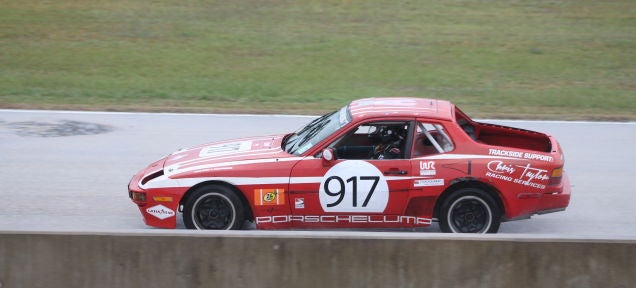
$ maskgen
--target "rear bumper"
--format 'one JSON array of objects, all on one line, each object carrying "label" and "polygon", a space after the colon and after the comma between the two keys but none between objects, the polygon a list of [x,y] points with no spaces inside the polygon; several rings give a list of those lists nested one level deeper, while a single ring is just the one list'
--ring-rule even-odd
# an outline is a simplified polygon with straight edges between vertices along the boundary
[{"label": "rear bumper", "polygon": [[558,208],[556,209],[552,209],[539,211],[535,214],[539,214],[540,215],[552,213],[565,211],[566,208]]},{"label": "rear bumper", "polygon": [[524,193],[518,195],[518,206],[515,207],[514,211],[506,211],[508,212],[512,212],[512,216],[509,213],[504,221],[512,221],[516,220],[527,219],[534,215],[539,215],[563,211],[565,210],[569,204],[571,196],[571,187],[569,179],[565,172],[563,176],[560,186],[549,186],[544,194],[534,193]]},{"label": "rear bumper", "polygon": [[568,176],[564,173],[560,187],[559,192],[555,192],[543,194],[538,205],[537,206],[537,210],[535,214],[544,214],[561,211],[565,210],[569,204],[571,196],[571,187],[570,182]]}]

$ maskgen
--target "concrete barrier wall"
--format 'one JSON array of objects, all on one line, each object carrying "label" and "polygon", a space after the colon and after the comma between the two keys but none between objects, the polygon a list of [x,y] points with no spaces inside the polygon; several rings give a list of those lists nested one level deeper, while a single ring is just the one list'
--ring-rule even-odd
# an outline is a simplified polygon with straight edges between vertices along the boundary
[{"label": "concrete barrier wall", "polygon": [[636,280],[636,240],[580,240],[512,239],[504,237],[471,237],[439,236],[415,233],[372,234],[335,236],[322,232],[318,237],[290,232],[281,234],[257,231],[250,233],[129,233],[87,234],[0,232],[0,288],[15,287],[303,287],[546,287],[634,287]]}]

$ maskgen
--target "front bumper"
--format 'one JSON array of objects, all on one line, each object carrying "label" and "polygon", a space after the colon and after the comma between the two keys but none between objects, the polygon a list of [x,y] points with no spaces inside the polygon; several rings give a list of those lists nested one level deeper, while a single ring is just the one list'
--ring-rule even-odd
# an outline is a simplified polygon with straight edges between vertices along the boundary
[{"label": "front bumper", "polygon": [[164,159],[156,162],[134,175],[128,186],[128,191],[129,197],[138,207],[142,215],[144,223],[147,225],[160,228],[176,228],[176,214],[178,211],[179,203],[183,194],[185,189],[180,187],[160,188],[145,189],[141,187],[142,180],[156,172],[162,168]]}]

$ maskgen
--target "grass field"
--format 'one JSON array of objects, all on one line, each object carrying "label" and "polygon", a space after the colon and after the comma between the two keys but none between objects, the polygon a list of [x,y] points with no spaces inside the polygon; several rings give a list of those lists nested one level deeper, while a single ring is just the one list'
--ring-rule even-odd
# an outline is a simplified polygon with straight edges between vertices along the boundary
[{"label": "grass field", "polygon": [[480,117],[563,119],[636,120],[636,2],[632,0],[618,1],[470,1],[284,0],[220,1],[190,0],[115,0],[103,1],[57,0],[53,1],[5,0],[0,3],[0,108],[34,108],[142,111],[280,113],[321,113],[341,106],[351,99],[382,96],[407,96],[441,98],[453,101],[469,114]]}]

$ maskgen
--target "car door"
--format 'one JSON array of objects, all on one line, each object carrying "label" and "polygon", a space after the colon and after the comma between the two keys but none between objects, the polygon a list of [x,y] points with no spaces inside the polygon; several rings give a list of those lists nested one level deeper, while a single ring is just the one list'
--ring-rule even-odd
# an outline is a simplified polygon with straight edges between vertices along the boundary
[{"label": "car door", "polygon": [[448,130],[444,124],[449,125],[448,123],[426,119],[418,119],[416,123],[412,154],[412,168],[413,174],[420,177],[414,177],[413,184],[413,188],[411,192],[411,199],[417,199],[417,205],[410,205],[414,210],[409,212],[411,214],[427,218],[432,217],[434,207],[437,199],[450,184],[455,179],[471,176],[472,158],[468,155],[456,154],[456,145]]},{"label": "car door", "polygon": [[293,216],[290,220],[296,227],[384,227],[399,224],[399,217],[383,217],[387,215],[402,215],[412,184],[410,155],[414,121],[408,120],[390,119],[379,121],[371,121],[354,127],[324,147],[335,153],[335,159],[330,161],[323,159],[320,154],[310,156],[298,162],[291,172],[289,197]]}]

